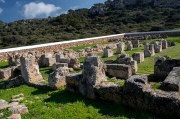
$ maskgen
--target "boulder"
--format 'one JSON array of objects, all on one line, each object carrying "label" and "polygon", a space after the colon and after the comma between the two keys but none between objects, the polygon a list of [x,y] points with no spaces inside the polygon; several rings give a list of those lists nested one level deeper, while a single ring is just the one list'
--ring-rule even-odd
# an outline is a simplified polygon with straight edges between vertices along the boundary
[{"label": "boulder", "polygon": [[66,81],[64,80],[66,80],[66,76],[69,74],[69,70],[68,67],[61,67],[57,69],[53,72],[51,73],[50,74],[48,80],[49,86],[53,89],[57,89],[62,86],[66,85]]}]

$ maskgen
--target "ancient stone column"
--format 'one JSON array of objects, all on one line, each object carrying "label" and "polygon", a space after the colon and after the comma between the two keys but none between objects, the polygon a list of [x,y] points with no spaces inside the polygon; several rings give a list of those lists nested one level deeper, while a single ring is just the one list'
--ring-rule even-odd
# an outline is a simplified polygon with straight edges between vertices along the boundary
[{"label": "ancient stone column", "polygon": [[30,83],[36,83],[41,80],[43,79],[41,73],[39,71],[39,67],[36,61],[35,56],[34,56],[30,54],[23,54],[20,59],[21,65],[21,74],[25,81],[25,82],[29,84]]},{"label": "ancient stone column", "polygon": [[123,53],[124,51],[125,44],[123,42],[119,42],[117,45],[117,49],[116,53],[119,54]]},{"label": "ancient stone column", "polygon": [[108,47],[104,48],[103,57],[109,57],[113,56],[113,49],[107,46]]},{"label": "ancient stone column", "polygon": [[136,48],[140,46],[139,40],[132,40],[133,48]]},{"label": "ancient stone column", "polygon": [[155,55],[154,48],[154,44],[152,44],[146,43],[144,47],[144,57],[149,57]]},{"label": "ancient stone column", "polygon": [[144,53],[142,52],[135,52],[132,56],[133,60],[136,60],[138,64],[139,63],[140,63],[144,61]]},{"label": "ancient stone column", "polygon": [[162,42],[162,49],[166,49],[168,46],[167,40],[163,39]]},{"label": "ancient stone column", "polygon": [[133,46],[131,42],[128,42],[127,47],[127,51],[131,51],[133,48]]},{"label": "ancient stone column", "polygon": [[101,57],[97,56],[93,56],[91,57],[89,56],[85,58],[83,66],[82,78],[80,88],[80,92],[84,95],[90,98],[95,98],[94,95],[94,91],[93,87],[97,84],[101,83],[103,81],[107,81],[107,80],[104,69],[103,70],[103,65]]},{"label": "ancient stone column", "polygon": [[158,53],[162,51],[162,42],[160,41],[155,41],[154,43],[154,47],[155,53]]}]

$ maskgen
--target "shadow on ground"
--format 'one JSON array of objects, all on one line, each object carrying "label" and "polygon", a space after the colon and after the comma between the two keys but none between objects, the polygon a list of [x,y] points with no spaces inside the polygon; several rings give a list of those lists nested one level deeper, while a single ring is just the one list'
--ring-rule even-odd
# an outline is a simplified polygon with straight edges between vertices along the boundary
[{"label": "shadow on ground", "polygon": [[122,118],[122,117],[138,119],[149,119],[156,118],[156,117],[152,115],[141,110],[134,110],[126,107],[122,105],[118,105],[112,102],[109,102],[101,100],[95,99],[97,100],[92,100],[85,97],[80,94],[75,93],[71,93],[71,92],[64,90],[60,90],[62,91],[57,91],[48,96],[50,96],[51,97],[44,100],[46,102],[54,102],[58,104],[58,103],[63,104],[70,103],[74,103],[78,101],[79,102],[84,102],[86,106],[92,106],[97,109],[99,109],[99,113],[101,113],[103,115],[110,116],[114,118]]}]

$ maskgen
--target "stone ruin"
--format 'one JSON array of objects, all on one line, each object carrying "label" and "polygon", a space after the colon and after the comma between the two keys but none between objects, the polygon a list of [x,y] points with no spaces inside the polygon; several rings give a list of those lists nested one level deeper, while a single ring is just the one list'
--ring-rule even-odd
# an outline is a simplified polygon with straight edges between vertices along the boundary
[{"label": "stone ruin", "polygon": [[66,84],[65,79],[66,81],[66,77],[69,73],[68,64],[64,64],[66,63],[60,65],[62,66],[58,68],[53,72],[51,73],[50,74],[48,78],[48,80],[49,86],[53,89],[57,89],[62,86],[65,86]]},{"label": "stone ruin", "polygon": [[140,44],[139,40],[132,40],[133,49],[134,48],[136,48],[140,46]]},{"label": "stone ruin", "polygon": [[150,57],[155,55],[154,46],[154,44],[152,44],[146,43],[144,46],[144,57]]},{"label": "stone ruin", "polygon": [[[66,77],[66,89],[72,92],[80,93],[85,96],[89,98],[96,99],[101,99],[109,101],[112,101],[117,103],[126,105],[132,108],[137,109],[145,110],[150,112],[162,116],[160,117],[171,118],[179,118],[180,116],[180,100],[178,92],[157,91],[151,88],[150,84],[148,81],[148,77],[145,75],[134,75],[130,77],[129,77],[125,80],[125,84],[123,86],[119,86],[118,84],[113,82],[109,82],[106,80],[104,71],[102,67],[102,63],[99,57],[88,57],[85,59],[83,71],[82,73],[71,74],[67,76]],[[114,65],[105,65],[108,67]],[[115,67],[118,64],[114,64]]]},{"label": "stone ruin", "polygon": [[133,49],[133,45],[132,42],[128,42],[127,45],[127,51],[131,51]]},{"label": "stone ruin", "polygon": [[167,40],[163,39],[162,40],[162,49],[166,49],[168,47],[168,43]]},{"label": "stone ruin", "polygon": [[123,53],[124,52],[124,48],[125,46],[124,42],[120,42],[117,44],[117,48],[116,53],[119,54]]},{"label": "stone ruin", "polygon": [[137,61],[132,59],[132,58],[128,56],[130,55],[124,54],[120,55],[122,56],[117,57],[117,63],[120,64],[130,65],[131,66],[132,74],[136,74],[136,73],[138,69],[137,65]]},{"label": "stone ruin", "polygon": [[136,62],[139,63],[140,63],[144,61],[144,53],[142,52],[136,52],[132,54],[133,61],[134,60],[138,61]]},{"label": "stone ruin", "polygon": [[176,91],[180,91],[180,59],[166,59],[166,57],[157,57],[155,58],[154,69],[154,75],[161,77],[166,77],[164,81],[162,82],[161,87],[167,90]]},{"label": "stone ruin", "polygon": [[110,46],[106,46],[106,48],[104,48],[103,55],[103,57],[109,57],[113,56],[114,52],[113,54],[113,50]]},{"label": "stone ruin", "polygon": [[39,71],[39,67],[37,62],[36,61],[35,56],[34,56],[30,54],[26,53],[22,55],[20,59],[21,65],[21,74],[24,79],[24,80],[27,84],[36,83],[42,80],[43,79],[41,73]]},{"label": "stone ruin", "polygon": [[162,50],[162,42],[160,41],[154,41],[154,47],[155,53],[160,53]]},{"label": "stone ruin", "polygon": [[[144,49],[144,53],[138,52],[133,54],[132,58],[125,54],[119,55],[117,59],[118,64],[107,63],[103,65],[100,57],[94,52],[93,48],[85,48],[81,53],[88,57],[86,57],[82,66],[82,72],[74,74],[69,74],[69,68],[67,67],[79,68],[80,64],[77,58],[80,55],[68,50],[50,54],[51,53],[42,54],[42,56],[33,55],[32,53],[27,53],[23,54],[20,58],[20,64],[14,62],[13,64],[19,65],[21,64],[20,68],[22,76],[24,80],[27,84],[35,84],[42,81],[42,77],[40,73],[38,64],[42,61],[41,65],[46,66],[52,66],[53,72],[49,76],[48,81],[50,89],[56,89],[60,87],[66,85],[66,89],[72,92],[77,92],[82,94],[89,98],[93,99],[98,98],[119,103],[124,104],[136,109],[140,109],[149,111],[158,115],[164,113],[163,117],[170,117],[173,115],[176,119],[176,117],[180,117],[180,101],[179,97],[178,92],[168,92],[164,91],[158,92],[151,89],[147,76],[143,75],[134,75],[137,71],[137,63],[144,61],[144,55],[152,56],[154,47],[154,53],[156,47],[159,48],[159,43],[156,42],[157,46],[150,44],[146,44]],[[159,57],[155,59],[154,74],[160,76],[167,76],[165,80],[162,82],[161,87],[173,91],[180,91],[180,76],[179,78],[180,70],[179,66],[180,64],[180,59],[167,59],[163,57]],[[125,79],[125,83],[124,86],[120,86],[116,83],[110,82],[107,81],[106,74],[118,78]],[[117,44],[117,52],[122,53],[124,50],[124,43],[122,42]],[[106,46],[106,49],[111,49],[110,47]],[[0,76],[2,75],[0,70]]]},{"label": "stone ruin", "polygon": [[95,98],[94,89],[93,87],[102,82],[103,81],[107,81],[107,80],[101,59],[99,56],[93,57],[95,56],[89,56],[85,58],[83,66],[83,70],[82,73],[72,74],[74,75],[68,75],[66,78],[66,86],[67,90],[69,90],[73,92],[78,92],[88,97],[93,99]]}]

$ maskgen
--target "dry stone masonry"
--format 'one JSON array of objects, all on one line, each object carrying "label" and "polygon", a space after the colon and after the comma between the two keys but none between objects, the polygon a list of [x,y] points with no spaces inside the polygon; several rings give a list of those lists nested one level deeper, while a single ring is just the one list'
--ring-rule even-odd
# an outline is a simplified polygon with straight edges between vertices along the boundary
[{"label": "dry stone masonry", "polygon": [[26,53],[27,54],[23,54],[20,59],[21,65],[21,74],[25,81],[25,82],[29,84],[30,83],[36,83],[41,80],[42,80],[42,76],[40,72],[39,71],[39,67],[36,61],[34,56],[30,54]]}]

